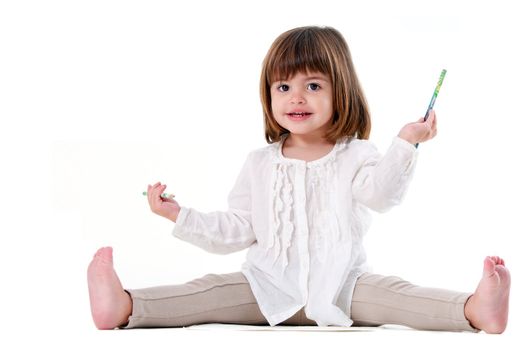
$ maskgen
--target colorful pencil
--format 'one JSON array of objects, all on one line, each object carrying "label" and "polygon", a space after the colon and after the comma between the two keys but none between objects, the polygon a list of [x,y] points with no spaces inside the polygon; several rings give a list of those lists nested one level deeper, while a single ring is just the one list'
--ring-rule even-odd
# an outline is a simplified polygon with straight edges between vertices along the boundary
[{"label": "colorful pencil", "polygon": [[[428,118],[430,110],[433,108],[435,101],[437,97],[442,84],[447,71],[446,69],[443,69],[440,75],[439,80],[433,94],[426,112],[424,119],[425,122]],[[417,148],[419,144],[418,142],[415,146]]]}]

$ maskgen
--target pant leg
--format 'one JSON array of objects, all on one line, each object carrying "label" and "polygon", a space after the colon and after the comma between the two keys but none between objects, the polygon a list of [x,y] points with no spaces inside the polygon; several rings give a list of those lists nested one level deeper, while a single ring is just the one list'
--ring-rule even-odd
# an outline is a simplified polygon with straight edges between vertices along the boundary
[{"label": "pant leg", "polygon": [[357,280],[352,299],[351,308],[351,316],[356,326],[374,326],[386,324],[395,324],[423,330],[462,331],[478,331],[469,324],[464,314],[464,305],[471,294],[451,291],[443,289],[420,287],[403,280],[399,277],[387,276],[365,273]]},{"label": "pant leg", "polygon": [[226,274],[209,274],[184,284],[168,286],[163,286],[140,289],[127,290],[132,299],[133,307],[129,322],[124,328],[151,327],[178,327],[206,323],[266,324],[267,322],[259,309],[248,282],[241,272]]},{"label": "pant leg", "polygon": [[[257,302],[252,292],[248,281],[241,272],[226,274],[209,274],[180,285],[164,286],[141,289],[126,290],[131,296],[133,305],[132,314],[129,318],[129,323],[121,328],[169,327],[179,327],[207,323],[225,323],[259,325],[269,325],[259,308]],[[280,324],[287,325],[317,325],[314,321],[307,319],[303,308],[293,316]]]}]

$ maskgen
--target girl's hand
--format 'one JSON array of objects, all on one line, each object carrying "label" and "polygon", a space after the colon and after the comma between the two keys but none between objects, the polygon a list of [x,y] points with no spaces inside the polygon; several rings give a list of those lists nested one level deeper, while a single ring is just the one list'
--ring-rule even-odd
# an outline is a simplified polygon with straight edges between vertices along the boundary
[{"label": "girl's hand", "polygon": [[164,217],[176,223],[176,220],[180,211],[180,207],[178,203],[172,198],[167,198],[161,197],[162,192],[163,193],[167,186],[162,184],[159,182],[152,186],[148,185],[147,195],[149,204],[152,212],[156,214]]},{"label": "girl's hand", "polygon": [[429,140],[436,136],[437,132],[437,123],[435,114],[434,110],[430,110],[429,115],[426,121],[424,121],[424,118],[420,118],[417,122],[410,123],[404,126],[400,131],[397,136],[413,144],[421,143]]}]

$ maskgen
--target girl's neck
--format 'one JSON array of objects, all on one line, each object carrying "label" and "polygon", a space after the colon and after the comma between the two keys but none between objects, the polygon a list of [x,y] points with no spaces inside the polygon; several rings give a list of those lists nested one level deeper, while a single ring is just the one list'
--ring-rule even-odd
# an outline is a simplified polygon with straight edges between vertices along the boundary
[{"label": "girl's neck", "polygon": [[335,143],[327,140],[323,137],[321,137],[314,135],[305,135],[289,134],[286,138],[285,142],[287,147],[302,148],[306,149],[309,148],[313,148],[323,146],[334,145]]},{"label": "girl's neck", "polygon": [[298,159],[308,162],[317,160],[325,156],[331,152],[335,146],[335,143],[331,143],[324,139],[317,138],[312,140],[308,138],[300,137],[290,134],[286,138],[282,146],[282,154],[285,158]]}]

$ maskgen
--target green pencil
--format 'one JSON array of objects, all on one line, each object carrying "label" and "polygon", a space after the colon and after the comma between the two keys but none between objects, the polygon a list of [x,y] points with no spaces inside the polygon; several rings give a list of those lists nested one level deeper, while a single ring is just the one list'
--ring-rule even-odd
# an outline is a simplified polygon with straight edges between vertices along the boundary
[{"label": "green pencil", "polygon": [[[175,195],[167,193],[163,193],[162,192],[161,197],[166,198],[171,198],[175,197]],[[147,192],[145,192],[141,193],[145,196],[147,195]]]},{"label": "green pencil", "polygon": [[[424,118],[425,122],[428,118],[430,110],[433,108],[435,101],[437,97],[442,84],[447,71],[446,69],[443,69],[440,75],[440,76],[439,80],[435,89],[428,107]],[[417,148],[419,144],[418,142],[415,146]]]}]

